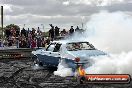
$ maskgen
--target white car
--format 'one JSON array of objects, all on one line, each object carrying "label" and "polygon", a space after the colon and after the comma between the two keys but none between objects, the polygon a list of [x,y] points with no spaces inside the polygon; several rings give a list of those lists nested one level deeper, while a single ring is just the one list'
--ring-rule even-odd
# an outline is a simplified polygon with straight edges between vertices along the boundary
[{"label": "white car", "polygon": [[63,40],[59,41],[54,41],[48,45],[49,46],[45,49],[41,49],[34,51],[32,51],[33,57],[34,62],[42,66],[45,65],[47,65],[49,67],[57,67],[60,61],[65,61],[66,64],[71,68],[76,69],[76,64],[74,63],[91,63],[90,57],[102,55],[106,55],[107,54],[102,51],[98,50],[93,46],[93,45],[88,42],[84,41],[67,41]]}]

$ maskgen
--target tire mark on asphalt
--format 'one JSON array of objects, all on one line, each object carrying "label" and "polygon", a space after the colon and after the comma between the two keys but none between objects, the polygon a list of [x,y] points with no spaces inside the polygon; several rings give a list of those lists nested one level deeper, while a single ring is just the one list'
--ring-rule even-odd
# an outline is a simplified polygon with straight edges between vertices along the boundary
[{"label": "tire mark on asphalt", "polygon": [[25,69],[27,68],[25,67],[23,67],[19,69],[12,74],[12,76],[11,76],[4,82],[11,83],[17,87],[17,88],[21,88],[21,87],[17,85],[15,78],[17,75]]},{"label": "tire mark on asphalt", "polygon": [[[17,87],[17,88],[21,88],[21,85],[18,85],[16,79],[14,78],[20,74],[18,73],[22,73],[24,70],[25,69],[29,67],[23,67],[21,68],[12,74],[12,76],[11,76],[7,79],[4,81],[7,83],[11,83]],[[37,88],[42,88],[42,87],[36,84],[24,83],[21,84],[34,86]]]},{"label": "tire mark on asphalt", "polygon": [[45,76],[45,81],[50,77],[51,77],[54,71],[53,70],[49,70],[48,74]]}]

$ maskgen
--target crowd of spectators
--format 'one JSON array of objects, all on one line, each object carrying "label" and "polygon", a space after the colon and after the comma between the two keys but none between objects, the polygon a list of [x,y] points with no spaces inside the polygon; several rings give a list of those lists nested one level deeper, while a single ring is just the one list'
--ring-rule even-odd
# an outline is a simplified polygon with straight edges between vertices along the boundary
[{"label": "crowd of spectators", "polygon": [[56,37],[61,36],[66,36],[71,35],[75,32],[82,32],[82,29],[81,29],[77,26],[75,30],[73,27],[72,25],[69,31],[66,31],[66,29],[64,29],[61,31],[59,30],[61,29],[56,26],[54,29],[54,26],[51,24],[50,23],[51,29],[49,31],[49,38],[50,36],[51,40],[54,40]]},{"label": "crowd of spectators", "polygon": [[14,45],[18,47],[16,48],[27,48],[44,47],[50,43],[50,41],[56,40],[55,39],[59,36],[64,36],[71,35],[76,31],[80,30],[78,26],[77,27],[75,30],[72,25],[69,31],[66,31],[66,29],[64,29],[61,31],[60,32],[60,28],[56,26],[55,27],[51,24],[50,23],[51,28],[48,33],[49,33],[49,36],[48,37],[44,37],[44,34],[43,36],[42,32],[39,27],[36,29],[32,28],[31,31],[28,27],[27,31],[24,27],[22,30],[14,29],[13,27],[9,29],[6,29],[5,31],[5,35],[6,37],[4,43],[5,46],[12,46]]},{"label": "crowd of spectators", "polygon": [[29,27],[28,30],[24,29],[24,28],[21,30],[17,30],[12,27],[11,29],[6,29],[5,32],[6,38],[4,42],[4,45],[9,46],[13,46],[14,44],[19,48],[30,48],[39,47],[37,48],[42,47],[44,47],[45,43],[44,45],[45,42],[44,39],[42,35],[42,33],[39,28],[39,26],[37,30],[36,31],[33,27],[32,30],[29,30]]}]

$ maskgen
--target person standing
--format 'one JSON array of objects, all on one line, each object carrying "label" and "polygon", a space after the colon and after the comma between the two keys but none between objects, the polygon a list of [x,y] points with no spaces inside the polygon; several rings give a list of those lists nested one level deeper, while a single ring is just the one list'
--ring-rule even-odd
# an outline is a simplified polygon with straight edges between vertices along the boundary
[{"label": "person standing", "polygon": [[50,23],[51,29],[49,31],[49,36],[53,42],[55,33],[54,30],[54,26],[51,24]]},{"label": "person standing", "polygon": [[26,38],[26,30],[23,28],[21,31],[21,37],[23,34]]},{"label": "person standing", "polygon": [[73,34],[74,32],[73,26],[72,25],[69,31],[70,34]]},{"label": "person standing", "polygon": [[37,39],[37,46],[38,48],[42,46],[42,33],[39,28],[40,27],[38,27],[36,39]]},{"label": "person standing", "polygon": [[61,36],[66,36],[67,34],[66,30],[64,28],[62,32],[61,30]]},{"label": "person standing", "polygon": [[32,38],[35,38],[36,34],[35,36],[35,31],[36,31],[33,27],[32,30],[32,34],[31,32]]},{"label": "person standing", "polygon": [[16,37],[18,37],[19,36],[20,30],[17,29],[16,32]]},{"label": "person standing", "polygon": [[55,29],[55,37],[59,36],[59,29],[61,29],[56,26]]},{"label": "person standing", "polygon": [[77,27],[75,30],[75,31],[79,31],[80,30],[78,26]]},{"label": "person standing", "polygon": [[36,46],[36,41],[34,37],[31,41],[31,48],[35,48]]},{"label": "person standing", "polygon": [[5,32],[6,36],[6,38],[10,38],[9,37],[11,34],[10,30],[7,28]]}]

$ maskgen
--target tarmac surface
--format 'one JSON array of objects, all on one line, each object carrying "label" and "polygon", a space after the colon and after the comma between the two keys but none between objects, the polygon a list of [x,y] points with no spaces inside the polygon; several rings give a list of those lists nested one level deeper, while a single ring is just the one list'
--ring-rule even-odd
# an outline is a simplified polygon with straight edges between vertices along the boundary
[{"label": "tarmac surface", "polygon": [[53,73],[55,69],[51,69],[44,67],[38,67],[34,65],[32,60],[27,58],[25,59],[21,59],[17,60],[11,59],[1,59],[0,62],[0,88],[132,88],[132,82],[129,84],[78,84],[74,77],[70,78],[57,76],[56,77]]}]

